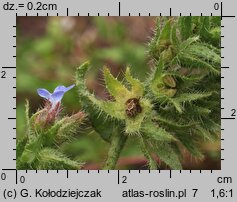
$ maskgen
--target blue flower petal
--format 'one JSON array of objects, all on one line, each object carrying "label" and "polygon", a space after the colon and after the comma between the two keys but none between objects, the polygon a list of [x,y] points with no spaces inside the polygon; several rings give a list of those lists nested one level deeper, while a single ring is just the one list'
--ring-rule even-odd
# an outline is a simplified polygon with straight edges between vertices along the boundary
[{"label": "blue flower petal", "polygon": [[55,88],[54,93],[60,91],[66,92],[66,87],[64,86],[59,86]]},{"label": "blue flower petal", "polygon": [[73,88],[75,85],[74,83],[73,85],[72,85],[68,87],[63,86],[59,86],[55,88],[54,93],[60,91],[66,92]]},{"label": "blue flower petal", "polygon": [[50,99],[51,96],[51,92],[50,94],[46,89],[40,88],[38,90],[37,88],[38,95],[46,99]]},{"label": "blue flower petal", "polygon": [[52,94],[45,89],[41,88],[37,89],[38,94],[42,97],[50,101],[52,105],[53,108],[58,102],[60,102],[63,97],[64,93],[68,91],[74,87],[76,85],[74,84],[68,87],[62,86],[60,86],[56,87],[53,93]]},{"label": "blue flower petal", "polygon": [[65,92],[63,91],[56,91],[58,92],[54,92],[51,96],[51,97],[50,101],[54,104],[55,104],[61,101],[61,99],[62,99]]},{"label": "blue flower petal", "polygon": [[65,92],[69,91],[71,89],[76,85],[74,84],[72,85],[68,87],[67,87]]}]

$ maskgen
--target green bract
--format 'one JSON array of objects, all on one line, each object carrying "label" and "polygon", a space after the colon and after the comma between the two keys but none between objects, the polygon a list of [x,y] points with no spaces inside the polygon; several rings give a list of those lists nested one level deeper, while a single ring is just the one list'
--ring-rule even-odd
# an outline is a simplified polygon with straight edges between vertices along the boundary
[{"label": "green bract", "polygon": [[[89,98],[92,102],[104,112],[111,117],[112,117],[125,122],[125,133],[131,134],[135,133],[139,133],[142,124],[147,115],[151,110],[152,106],[148,99],[143,98],[144,88],[142,84],[139,80],[135,79],[131,76],[129,67],[126,70],[125,77],[131,88],[129,89],[119,81],[115,78],[112,75],[107,68],[104,68],[104,73],[105,83],[106,87],[110,94],[114,97],[115,101],[104,101],[96,99],[92,94]],[[134,117],[130,117],[126,112],[128,108],[129,103],[127,103],[129,99],[137,99],[141,108],[141,112],[137,113]]]}]

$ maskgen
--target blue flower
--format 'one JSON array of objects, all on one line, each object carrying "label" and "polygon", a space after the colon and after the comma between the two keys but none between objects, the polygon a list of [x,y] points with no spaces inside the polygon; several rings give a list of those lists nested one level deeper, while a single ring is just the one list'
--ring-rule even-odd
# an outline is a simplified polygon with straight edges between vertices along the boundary
[{"label": "blue flower", "polygon": [[52,108],[54,108],[54,105],[55,107],[57,103],[61,102],[61,100],[63,97],[64,93],[65,93],[71,89],[76,85],[74,84],[68,87],[62,86],[60,86],[56,87],[53,93],[51,93],[47,90],[42,88],[37,89],[38,95],[48,100],[52,104]]}]

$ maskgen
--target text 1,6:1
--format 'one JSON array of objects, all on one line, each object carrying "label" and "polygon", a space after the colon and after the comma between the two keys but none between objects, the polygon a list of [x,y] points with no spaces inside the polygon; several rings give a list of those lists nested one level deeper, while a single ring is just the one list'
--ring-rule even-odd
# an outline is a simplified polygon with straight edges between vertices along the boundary
[{"label": "text 1,6:1", "polygon": [[213,199],[214,198],[232,198],[233,196],[233,189],[212,189],[211,191]]}]

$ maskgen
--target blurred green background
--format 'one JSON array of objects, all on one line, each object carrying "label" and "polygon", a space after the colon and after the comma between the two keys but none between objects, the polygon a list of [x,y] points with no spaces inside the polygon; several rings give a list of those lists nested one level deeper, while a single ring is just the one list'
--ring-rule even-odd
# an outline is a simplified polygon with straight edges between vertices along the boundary
[{"label": "blurred green background", "polygon": [[[74,79],[75,69],[83,62],[90,60],[92,67],[91,71],[89,75],[87,85],[98,97],[105,98],[108,96],[103,86],[103,79],[101,73],[101,68],[105,65],[109,67],[114,75],[122,78],[125,67],[129,65],[134,76],[144,80],[149,70],[149,62],[146,55],[146,46],[152,36],[155,24],[155,17],[17,17],[17,137],[24,135],[25,124],[24,111],[25,100],[28,99],[30,103],[30,113],[36,112],[43,104],[43,100],[36,92],[37,88],[44,88],[52,92],[56,86],[61,85],[69,86],[74,83]],[[65,144],[62,149],[70,156],[88,162],[86,169],[97,169],[106,159],[106,155],[109,145],[100,138],[98,134],[90,130],[83,130],[76,140],[69,144]],[[139,151],[135,138],[129,138],[119,163],[121,168],[134,169],[146,169],[145,165],[146,161]],[[212,144],[205,147],[210,157],[207,161],[202,163],[194,162],[188,163],[185,167],[196,169],[200,167],[209,169],[209,167],[218,169],[221,165],[214,160],[219,158],[219,153],[214,152],[219,145]],[[64,108],[63,114],[71,114],[80,110],[80,104],[78,100],[77,91],[76,88],[66,93],[62,101]],[[188,156],[185,158],[192,158]]]}]

